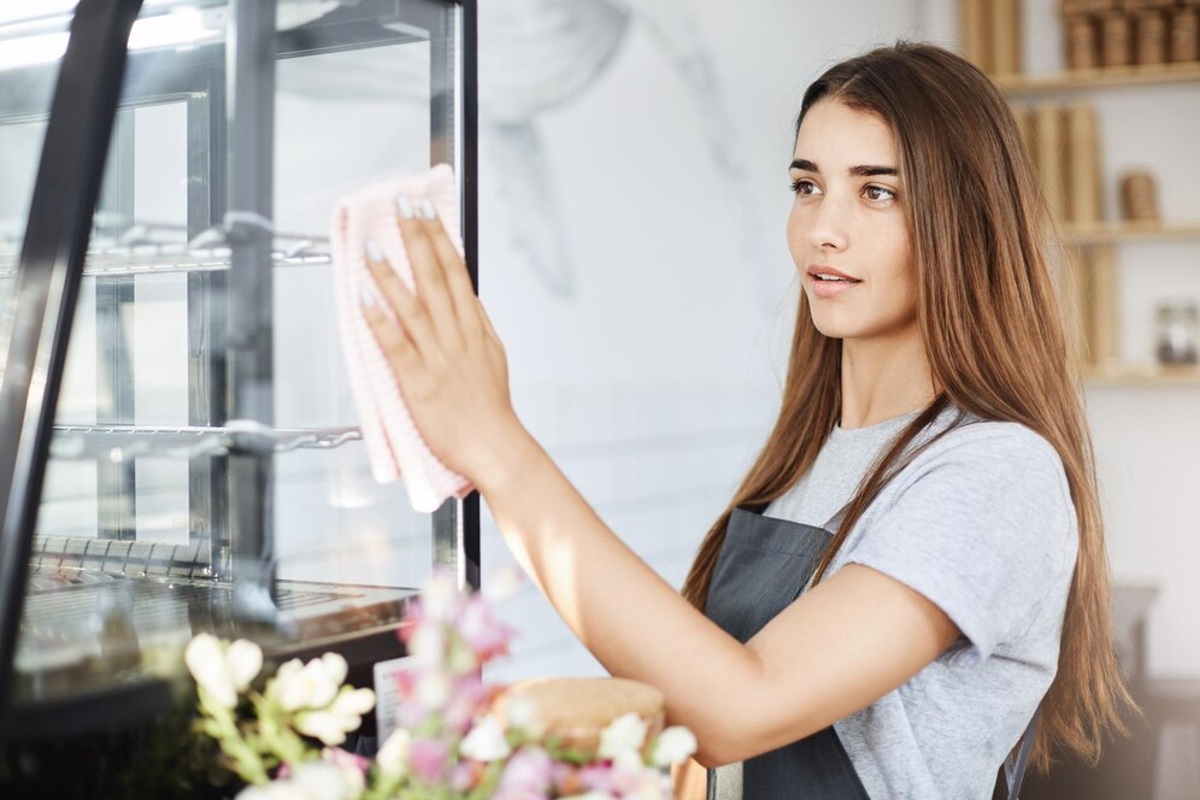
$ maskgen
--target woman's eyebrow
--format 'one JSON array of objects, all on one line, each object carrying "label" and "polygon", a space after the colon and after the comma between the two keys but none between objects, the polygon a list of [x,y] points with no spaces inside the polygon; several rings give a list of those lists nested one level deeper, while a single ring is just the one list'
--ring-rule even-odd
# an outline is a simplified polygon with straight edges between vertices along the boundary
[{"label": "woman's eyebrow", "polygon": [[884,175],[898,176],[898,172],[897,168],[888,166],[866,165],[853,166],[849,171],[851,175],[863,177],[868,177]]},{"label": "woman's eyebrow", "polygon": [[[898,176],[898,169],[890,166],[874,165],[860,165],[852,167],[848,170],[851,175],[858,177],[869,177],[885,175]],[[790,169],[819,173],[820,170],[816,163],[806,159],[794,159],[790,165]]]}]

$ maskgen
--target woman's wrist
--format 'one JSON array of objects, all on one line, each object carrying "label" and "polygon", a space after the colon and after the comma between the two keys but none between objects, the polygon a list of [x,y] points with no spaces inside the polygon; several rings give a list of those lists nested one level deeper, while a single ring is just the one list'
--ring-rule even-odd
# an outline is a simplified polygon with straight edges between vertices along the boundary
[{"label": "woman's wrist", "polygon": [[535,464],[545,456],[544,450],[515,417],[510,424],[505,425],[499,433],[491,439],[470,477],[482,496],[489,497],[503,495],[508,490],[519,485],[525,476],[529,475]]}]

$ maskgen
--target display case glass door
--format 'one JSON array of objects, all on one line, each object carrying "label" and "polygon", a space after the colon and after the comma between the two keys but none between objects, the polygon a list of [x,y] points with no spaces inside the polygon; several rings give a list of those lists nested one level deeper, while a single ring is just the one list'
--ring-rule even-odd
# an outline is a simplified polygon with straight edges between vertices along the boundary
[{"label": "display case glass door", "polygon": [[[255,637],[277,655],[354,646],[359,662],[400,652],[394,632],[405,601],[440,562],[477,582],[477,565],[463,564],[464,504],[452,500],[432,516],[412,511],[401,483],[379,484],[371,477],[340,345],[331,273],[329,231],[336,201],[363,185],[448,162],[464,177],[462,5],[432,0],[261,2],[145,2],[130,35],[128,57],[75,307],[42,484],[15,661],[15,703],[90,693],[146,674],[175,674],[182,645],[198,630]],[[0,247],[6,294],[17,267],[16,248],[46,122],[52,78],[20,64],[0,74],[4,86],[20,87],[30,98],[0,98]],[[0,36],[21,40],[42,30],[12,24]],[[464,228],[474,228],[473,205],[463,213]],[[39,22],[65,29],[62,17]]]}]

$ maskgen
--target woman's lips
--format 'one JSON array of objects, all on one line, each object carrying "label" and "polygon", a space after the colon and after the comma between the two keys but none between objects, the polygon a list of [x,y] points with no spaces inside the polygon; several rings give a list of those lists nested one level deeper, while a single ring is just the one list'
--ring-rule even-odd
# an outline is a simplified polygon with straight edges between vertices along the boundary
[{"label": "woman's lips", "polygon": [[807,273],[811,293],[817,297],[824,298],[831,298],[839,296],[857,286],[861,281],[827,265],[813,265],[808,268]]}]

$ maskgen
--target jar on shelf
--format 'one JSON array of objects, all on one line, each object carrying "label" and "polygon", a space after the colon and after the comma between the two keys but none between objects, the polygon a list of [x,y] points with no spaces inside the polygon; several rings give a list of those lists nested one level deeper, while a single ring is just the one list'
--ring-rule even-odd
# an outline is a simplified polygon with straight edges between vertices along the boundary
[{"label": "jar on shelf", "polygon": [[1144,9],[1134,13],[1134,25],[1136,33],[1136,61],[1139,65],[1160,64],[1167,62],[1169,53],[1169,36],[1166,16],[1159,9]]},{"label": "jar on shelf", "polygon": [[1200,9],[1193,7],[1181,7],[1172,11],[1170,21],[1170,61],[1177,63],[1200,61]]},{"label": "jar on shelf", "polygon": [[1073,14],[1065,18],[1068,69],[1075,70],[1086,70],[1100,67],[1098,27],[1091,14]]},{"label": "jar on shelf", "polygon": [[1198,360],[1198,349],[1200,349],[1200,312],[1194,299],[1160,301],[1157,311],[1157,355],[1159,362],[1165,365],[1196,364]]},{"label": "jar on shelf", "polygon": [[1131,222],[1154,222],[1159,220],[1156,182],[1152,173],[1144,170],[1134,170],[1123,173],[1120,179],[1120,195],[1123,220]]}]

